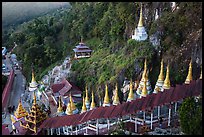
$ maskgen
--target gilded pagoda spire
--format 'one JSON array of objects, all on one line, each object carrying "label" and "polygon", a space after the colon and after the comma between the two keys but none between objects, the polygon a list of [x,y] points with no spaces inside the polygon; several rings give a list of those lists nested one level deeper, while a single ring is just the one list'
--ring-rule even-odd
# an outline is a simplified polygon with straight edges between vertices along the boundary
[{"label": "gilded pagoda spire", "polygon": [[85,90],[86,94],[85,101],[87,103],[89,103],[88,91],[88,87],[86,86]]},{"label": "gilded pagoda spire", "polygon": [[70,95],[70,103],[72,111],[76,110],[76,107],[73,101],[71,94]]},{"label": "gilded pagoda spire", "polygon": [[167,68],[166,77],[164,81],[163,89],[170,89],[170,84],[169,71],[169,65],[168,63]]},{"label": "gilded pagoda spire", "polygon": [[144,80],[144,85],[142,90],[141,97],[146,97],[147,95],[147,89],[146,85],[147,79]]},{"label": "gilded pagoda spire", "polygon": [[24,117],[28,115],[28,113],[24,108],[22,105],[21,99],[20,98],[18,106],[15,112],[14,113],[15,117],[18,119]]},{"label": "gilded pagoda spire", "polygon": [[69,99],[69,102],[67,106],[66,114],[68,115],[72,115],[73,113],[73,111],[71,107],[71,103]]},{"label": "gilded pagoda spire", "polygon": [[160,73],[158,79],[158,81],[164,81],[163,68],[163,58],[161,61]]},{"label": "gilded pagoda spire", "polygon": [[130,92],[129,92],[127,101],[131,101],[134,100],[134,96],[133,89],[132,79],[131,78],[130,85]]},{"label": "gilded pagoda spire", "polygon": [[114,95],[113,105],[117,105],[120,104],[118,93],[118,84],[116,82],[115,91],[115,97]]},{"label": "gilded pagoda spire", "polygon": [[59,105],[57,111],[59,113],[63,112],[63,110],[61,100],[61,96],[59,96],[59,104],[58,102]]},{"label": "gilded pagoda spire", "polygon": [[31,83],[36,83],[35,77],[34,74],[34,70],[32,68],[32,78]]},{"label": "gilded pagoda spire", "polygon": [[105,94],[103,106],[109,106],[110,105],[108,93],[108,87],[106,83],[105,88]]},{"label": "gilded pagoda spire", "polygon": [[202,79],[202,65],[201,67],[201,71],[200,78],[198,79]]},{"label": "gilded pagoda spire", "polygon": [[87,108],[86,108],[84,96],[83,97],[83,104],[82,108],[81,113],[83,113],[87,111]]},{"label": "gilded pagoda spire", "polygon": [[147,67],[147,59],[145,57],[144,65],[144,69],[141,81],[144,81],[145,77],[146,79]]},{"label": "gilded pagoda spire", "polygon": [[92,100],[90,110],[94,109],[95,108],[94,95],[93,90],[92,93]]},{"label": "gilded pagoda spire", "polygon": [[185,84],[189,84],[190,82],[190,80],[191,82],[193,78],[192,77],[192,58],[189,64],[189,68],[187,77],[185,81]]},{"label": "gilded pagoda spire", "polygon": [[143,17],[142,10],[142,3],[141,3],[140,16],[139,20],[138,27],[143,27],[143,21],[142,23],[143,20],[142,15]]}]

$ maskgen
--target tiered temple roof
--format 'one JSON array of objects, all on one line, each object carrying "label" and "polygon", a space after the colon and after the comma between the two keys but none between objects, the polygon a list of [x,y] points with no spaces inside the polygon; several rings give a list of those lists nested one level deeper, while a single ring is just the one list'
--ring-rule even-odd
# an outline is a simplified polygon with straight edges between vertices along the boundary
[{"label": "tiered temple roof", "polygon": [[34,132],[35,133],[37,133],[37,127],[40,126],[41,123],[47,118],[47,114],[44,112],[42,110],[38,104],[36,102],[36,96],[34,91],[34,96],[33,103],[30,113],[29,112],[28,116],[25,117],[25,121],[24,124],[21,120],[20,122],[20,126],[30,130]]},{"label": "tiered temple roof", "polygon": [[21,99],[20,98],[18,106],[15,112],[14,111],[14,116],[18,119],[19,119],[28,115],[28,113],[22,105]]},{"label": "tiered temple roof", "polygon": [[82,42],[82,39],[81,42],[78,44],[80,45],[78,45],[73,49],[75,53],[75,58],[79,58],[90,57],[91,55],[92,50]]}]

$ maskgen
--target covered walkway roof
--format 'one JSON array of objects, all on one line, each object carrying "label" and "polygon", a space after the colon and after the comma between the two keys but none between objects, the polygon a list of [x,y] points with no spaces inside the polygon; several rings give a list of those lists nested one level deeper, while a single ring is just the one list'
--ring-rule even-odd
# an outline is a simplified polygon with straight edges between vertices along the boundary
[{"label": "covered walkway roof", "polygon": [[165,92],[160,92],[156,94],[152,93],[154,94],[147,95],[147,97],[145,97],[128,102],[123,103],[116,106],[104,107],[101,106],[95,109],[79,114],[69,115],[51,118],[46,119],[41,125],[40,128],[56,128],[65,126],[76,125],[90,120],[104,118],[114,118],[119,117],[130,114],[133,114],[139,111],[148,109],[152,109],[155,107],[163,105],[168,104],[171,102],[175,102],[188,97],[195,96],[199,96],[202,92],[202,80],[198,79],[200,80],[194,80],[188,85],[182,84],[184,85],[176,85],[176,86],[164,91]]}]

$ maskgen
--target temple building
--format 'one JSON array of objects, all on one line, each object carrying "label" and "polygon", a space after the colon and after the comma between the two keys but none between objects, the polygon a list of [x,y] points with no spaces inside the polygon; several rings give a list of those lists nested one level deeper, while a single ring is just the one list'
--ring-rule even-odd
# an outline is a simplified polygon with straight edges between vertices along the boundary
[{"label": "temple building", "polygon": [[68,81],[64,78],[61,82],[57,84],[53,84],[51,87],[52,91],[51,89],[53,97],[56,101],[54,102],[56,103],[58,99],[56,99],[60,96],[61,96],[62,102],[62,104],[68,104],[69,100],[69,98],[70,92],[74,101],[75,102],[77,103],[82,102],[82,93],[81,89],[80,89],[73,83]]},{"label": "temple building", "polygon": [[92,50],[82,42],[82,39],[81,42],[78,44],[80,45],[78,45],[73,49],[75,53],[75,57],[73,58],[79,59],[80,58],[84,58],[91,57]]},{"label": "temple building", "polygon": [[29,91],[33,91],[36,90],[38,85],[35,79],[34,72],[34,70],[32,70],[32,79],[30,84],[29,85]]},{"label": "temple building", "polygon": [[166,89],[170,89],[170,84],[169,71],[169,65],[168,63],[167,68],[166,77],[164,81],[163,87],[161,88]]},{"label": "temple building", "polygon": [[142,15],[143,17],[142,12],[142,3],[141,5],[140,16],[138,25],[134,32],[133,36],[132,34],[132,39],[135,39],[137,41],[143,41],[147,39],[148,37],[147,33],[143,25],[143,19]]},{"label": "temple building", "polygon": [[118,93],[118,85],[116,83],[116,85],[115,89],[116,87],[115,91],[115,95],[113,99],[113,105],[117,105],[120,104]]},{"label": "temple building", "polygon": [[20,126],[26,129],[28,129],[33,132],[36,133],[37,133],[38,129],[38,128],[43,121],[48,117],[46,113],[44,112],[43,111],[40,107],[36,102],[36,96],[34,91],[34,96],[33,103],[30,113],[29,112],[28,116],[25,117],[25,122],[20,121]]},{"label": "temple building", "polygon": [[144,69],[141,81],[140,80],[139,86],[136,91],[136,92],[140,97],[141,95],[144,84],[145,78],[147,81],[146,82],[147,94],[149,94],[153,91],[152,90],[149,79],[148,78],[147,65],[147,61],[145,57],[144,68]]},{"label": "temple building", "polygon": [[[185,84],[191,84],[189,83],[193,80],[192,75],[192,58],[189,64],[189,69],[187,77],[185,81]],[[202,74],[202,73],[201,72],[201,74]]]},{"label": "temple building", "polygon": [[97,108],[96,107],[94,100],[94,94],[92,90],[92,102],[91,103],[90,110]]},{"label": "temple building", "polygon": [[162,87],[164,83],[164,79],[163,70],[163,60],[162,58],[161,62],[160,75],[159,73],[158,79],[156,83],[155,88],[153,92],[153,93],[157,93],[164,90],[163,89]]},{"label": "temple building", "polygon": [[105,88],[105,95],[103,104],[104,108],[106,106],[110,106],[109,96],[108,95],[108,87],[106,83]]}]

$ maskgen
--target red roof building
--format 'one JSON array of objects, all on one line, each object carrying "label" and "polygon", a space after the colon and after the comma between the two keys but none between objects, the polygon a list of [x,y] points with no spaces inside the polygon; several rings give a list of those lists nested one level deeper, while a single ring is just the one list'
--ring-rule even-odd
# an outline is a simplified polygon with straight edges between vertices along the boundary
[{"label": "red roof building", "polygon": [[73,98],[74,102],[80,102],[83,100],[81,99],[82,91],[75,85],[73,84],[75,83],[69,82],[65,79],[63,80],[62,81],[62,82],[58,84],[53,84],[51,87],[53,93],[55,97],[63,96],[61,97],[65,98],[69,97],[70,92]]}]

